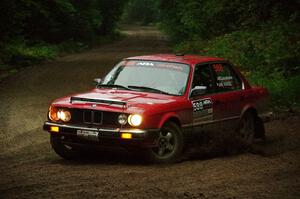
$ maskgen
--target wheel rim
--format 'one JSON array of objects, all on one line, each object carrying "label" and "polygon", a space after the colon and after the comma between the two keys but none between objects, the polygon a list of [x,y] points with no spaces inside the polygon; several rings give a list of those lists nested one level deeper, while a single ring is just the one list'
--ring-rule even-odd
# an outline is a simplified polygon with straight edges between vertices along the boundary
[{"label": "wheel rim", "polygon": [[174,135],[175,134],[170,131],[165,131],[167,132],[160,132],[160,134],[158,140],[158,147],[154,149],[153,148],[153,152],[159,157],[162,158],[166,158],[173,154],[174,151],[176,146],[176,140]]},{"label": "wheel rim", "polygon": [[254,121],[253,117],[249,116],[245,116],[241,122],[240,134],[242,139],[244,139],[242,140],[248,144],[251,144],[253,140],[254,136]]}]

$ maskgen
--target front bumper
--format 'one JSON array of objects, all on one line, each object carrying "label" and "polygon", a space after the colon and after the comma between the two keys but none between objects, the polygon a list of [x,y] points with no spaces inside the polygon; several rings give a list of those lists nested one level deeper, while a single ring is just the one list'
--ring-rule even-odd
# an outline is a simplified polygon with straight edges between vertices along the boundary
[{"label": "front bumper", "polygon": [[[145,129],[147,130],[139,129],[130,129],[114,128],[114,129],[90,127],[78,125],[70,124],[65,124],[50,122],[46,121],[44,124],[43,129],[51,134],[55,134],[61,136],[65,136],[70,143],[88,145],[98,145],[96,144],[104,145],[108,145],[110,146],[115,145],[119,145],[123,146],[126,145],[130,145],[144,147],[154,147],[158,145],[157,141],[159,136],[160,129]],[[83,136],[78,134],[78,132],[95,132],[96,134],[92,138]],[[131,134],[132,137],[129,139],[125,139],[121,137],[122,133]],[[58,132],[51,131],[51,127],[56,127],[58,130]]]}]

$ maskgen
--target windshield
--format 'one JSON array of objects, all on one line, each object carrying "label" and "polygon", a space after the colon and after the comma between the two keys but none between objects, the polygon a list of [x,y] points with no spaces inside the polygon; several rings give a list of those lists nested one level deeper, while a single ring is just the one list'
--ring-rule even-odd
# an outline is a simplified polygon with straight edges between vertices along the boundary
[{"label": "windshield", "polygon": [[188,65],[184,64],[168,62],[147,61],[139,60],[131,60],[129,61],[123,61],[116,65],[110,73],[106,76],[101,85],[117,85],[116,88],[120,88],[125,87],[131,90],[145,91],[150,92],[157,92],[174,95],[183,95],[186,89],[190,68]]}]

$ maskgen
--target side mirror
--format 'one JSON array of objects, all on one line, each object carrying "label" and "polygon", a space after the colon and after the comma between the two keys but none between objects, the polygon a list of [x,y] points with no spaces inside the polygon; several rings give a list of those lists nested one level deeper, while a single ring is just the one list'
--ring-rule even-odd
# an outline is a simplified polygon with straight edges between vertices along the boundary
[{"label": "side mirror", "polygon": [[96,78],[95,77],[94,82],[97,87],[98,83],[99,85],[101,81],[101,78]]},{"label": "side mirror", "polygon": [[190,97],[202,95],[206,93],[207,89],[207,87],[205,86],[197,86],[195,87],[191,90]]}]

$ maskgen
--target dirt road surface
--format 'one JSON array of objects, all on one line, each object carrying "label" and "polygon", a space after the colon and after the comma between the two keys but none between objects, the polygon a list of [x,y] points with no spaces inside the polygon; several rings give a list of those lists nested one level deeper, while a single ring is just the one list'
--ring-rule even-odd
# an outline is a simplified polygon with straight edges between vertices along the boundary
[{"label": "dirt road surface", "polygon": [[122,58],[130,56],[170,51],[165,39],[158,31],[152,28],[132,28],[124,32],[129,36],[120,41],[86,52],[63,57],[53,62],[28,68],[0,82],[0,198],[166,198],[296,198],[300,198],[300,117],[296,115],[291,115],[266,123],[266,128],[268,139],[266,143],[255,144],[253,152],[243,152],[233,155],[200,155],[192,150],[186,154],[185,160],[180,163],[171,165],[163,165],[147,164],[143,161],[123,151],[99,151],[89,158],[79,162],[72,162],[63,160],[54,153],[49,144],[49,133],[42,131],[42,125],[46,118],[46,112],[51,101],[58,97],[73,93],[84,91],[91,88],[93,78],[101,77],[117,62]]}]

